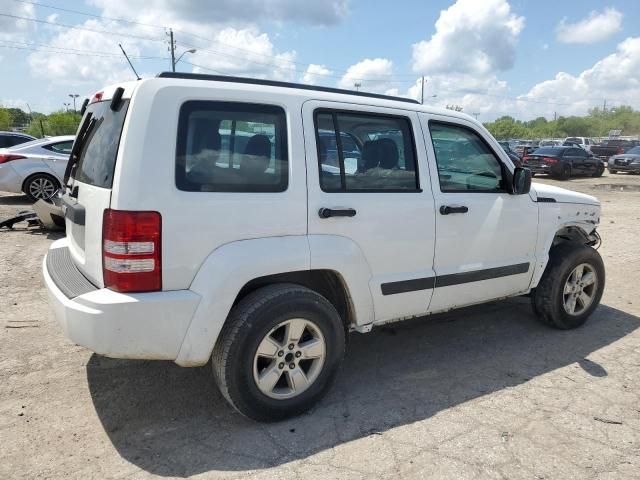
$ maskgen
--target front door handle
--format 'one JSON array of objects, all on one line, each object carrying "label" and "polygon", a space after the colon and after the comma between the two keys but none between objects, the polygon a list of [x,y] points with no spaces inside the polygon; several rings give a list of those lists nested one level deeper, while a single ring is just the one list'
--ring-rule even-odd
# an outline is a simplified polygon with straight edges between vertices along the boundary
[{"label": "front door handle", "polygon": [[320,218],[341,217],[354,217],[356,214],[356,210],[352,208],[339,209],[323,208],[325,207],[319,209],[318,213]]},{"label": "front door handle", "polygon": [[442,205],[440,208],[440,213],[443,215],[447,215],[455,213],[467,213],[468,211],[468,207],[464,206],[460,206]]}]

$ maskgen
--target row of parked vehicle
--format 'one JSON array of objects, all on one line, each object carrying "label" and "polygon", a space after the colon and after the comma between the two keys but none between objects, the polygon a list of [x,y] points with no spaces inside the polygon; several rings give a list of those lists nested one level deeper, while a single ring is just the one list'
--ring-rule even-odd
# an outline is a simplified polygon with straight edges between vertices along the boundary
[{"label": "row of parked vehicle", "polygon": [[640,173],[640,141],[636,140],[614,139],[608,139],[598,144],[593,139],[586,137],[568,137],[563,140],[548,140],[508,141],[500,142],[501,146],[514,162],[530,169],[533,174],[547,174],[565,180],[576,175],[601,176],[607,168],[612,175],[619,172]]},{"label": "row of parked vehicle", "polygon": [[37,139],[25,134],[13,132],[0,132],[0,191],[26,194],[30,200],[48,199],[60,188],[75,136],[59,136]]}]

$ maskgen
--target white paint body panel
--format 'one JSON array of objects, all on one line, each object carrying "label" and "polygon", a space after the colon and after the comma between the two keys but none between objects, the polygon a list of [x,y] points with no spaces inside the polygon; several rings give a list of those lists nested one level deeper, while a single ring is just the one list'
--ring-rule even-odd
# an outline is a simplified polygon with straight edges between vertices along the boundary
[{"label": "white paint body panel", "polygon": [[[535,251],[538,223],[538,206],[529,195],[511,195],[507,193],[465,192],[441,192],[434,149],[430,139],[429,120],[449,122],[449,118],[436,115],[421,114],[420,119],[427,141],[429,165],[436,212],[443,206],[466,206],[470,210],[465,214],[436,215],[436,227],[437,235],[434,269],[437,277],[528,263],[532,267],[535,263]],[[436,311],[473,304],[485,300],[513,295],[528,290],[533,271],[531,267],[526,273],[436,288],[429,310]],[[512,172],[513,167],[508,157],[486,130],[479,130],[472,121],[460,120],[455,123],[471,128],[480,134]]]},{"label": "white paint body panel", "polygon": [[[126,358],[174,360],[177,356],[189,323],[200,301],[200,296],[190,290],[133,294],[124,294],[105,289],[99,289],[69,300],[57,287],[46,269],[46,256],[43,262],[43,272],[46,286],[48,290],[50,306],[65,335],[74,342],[100,354],[116,358]],[[51,249],[67,247],[69,241],[65,238],[52,243]]]},{"label": "white paint body panel", "polygon": [[[427,311],[432,293],[431,289],[384,296],[380,288],[383,283],[434,276],[433,257],[435,238],[435,212],[428,172],[423,167],[426,163],[424,141],[416,113],[400,109],[333,102],[309,101],[304,104],[303,115],[305,142],[307,146],[307,171],[309,198],[309,235],[333,235],[348,238],[358,246],[369,267],[371,274],[369,285],[374,305],[374,321],[378,322],[400,317],[416,315]],[[411,121],[416,144],[418,168],[421,192],[389,192],[375,193],[353,192],[328,193],[321,190],[320,185],[314,118],[314,110],[324,108],[357,112],[403,116]],[[358,213],[353,217],[320,218],[318,211],[324,207],[333,209],[352,208]]]}]

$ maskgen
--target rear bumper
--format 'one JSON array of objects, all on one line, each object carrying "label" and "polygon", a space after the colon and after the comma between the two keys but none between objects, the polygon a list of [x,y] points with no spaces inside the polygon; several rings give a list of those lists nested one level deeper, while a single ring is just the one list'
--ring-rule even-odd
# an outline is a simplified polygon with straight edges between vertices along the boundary
[{"label": "rear bumper", "polygon": [[15,193],[21,193],[22,183],[23,180],[16,172],[9,163],[0,166],[0,191]]},{"label": "rear bumper", "polygon": [[56,319],[70,340],[99,354],[115,358],[172,360],[176,359],[189,325],[200,300],[200,296],[189,290],[129,294],[125,294],[89,286],[86,278],[72,265],[46,260],[53,250],[69,247],[66,238],[53,242],[43,264],[43,274],[49,296],[49,303]]}]

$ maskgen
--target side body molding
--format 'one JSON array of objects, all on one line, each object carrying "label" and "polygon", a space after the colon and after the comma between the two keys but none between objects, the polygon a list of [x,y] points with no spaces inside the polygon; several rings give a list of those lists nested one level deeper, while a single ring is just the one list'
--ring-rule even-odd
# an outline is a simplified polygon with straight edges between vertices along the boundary
[{"label": "side body molding", "polygon": [[255,278],[290,271],[306,270],[310,268],[309,244],[305,235],[296,236],[274,237],[237,241],[226,244],[213,251],[204,262],[193,281],[190,290],[200,295],[202,299],[192,319],[175,362],[182,366],[196,366],[206,364],[210,358],[214,345],[236,297],[244,285]]}]

